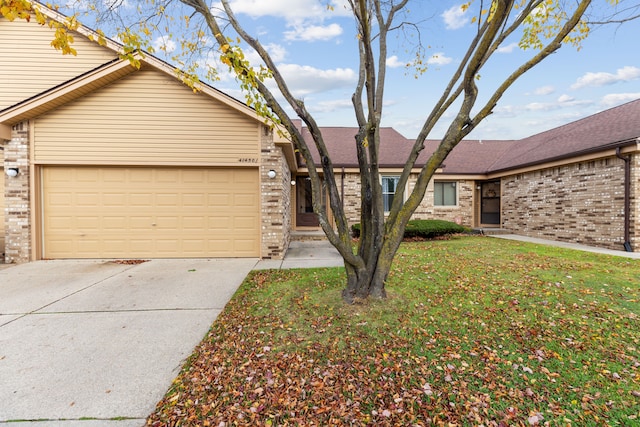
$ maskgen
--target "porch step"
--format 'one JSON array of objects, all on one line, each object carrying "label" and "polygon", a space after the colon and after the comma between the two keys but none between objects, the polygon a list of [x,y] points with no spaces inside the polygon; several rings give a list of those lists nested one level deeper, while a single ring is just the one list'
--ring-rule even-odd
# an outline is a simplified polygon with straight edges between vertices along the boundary
[{"label": "porch step", "polygon": [[323,231],[319,230],[296,230],[291,232],[291,241],[323,241],[327,240],[326,236]]},{"label": "porch step", "polygon": [[484,227],[486,228],[474,228],[472,231],[475,233],[485,235],[497,235],[512,234],[512,232],[508,230],[500,228],[488,228]]}]

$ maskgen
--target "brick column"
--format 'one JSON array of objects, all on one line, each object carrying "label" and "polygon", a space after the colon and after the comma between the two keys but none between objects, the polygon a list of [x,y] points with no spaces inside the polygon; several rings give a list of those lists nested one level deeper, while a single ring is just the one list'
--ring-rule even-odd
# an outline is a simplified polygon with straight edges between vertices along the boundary
[{"label": "brick column", "polygon": [[31,261],[31,227],[29,149],[29,122],[23,122],[12,127],[12,138],[4,147],[4,164],[5,172],[11,168],[16,168],[20,171],[16,177],[5,176],[5,232],[5,263],[21,263]]},{"label": "brick column", "polygon": [[[264,125],[261,134],[261,160],[260,164],[261,190],[261,206],[262,222],[261,226],[262,238],[262,257],[272,259],[282,259],[289,245],[291,225],[291,174],[282,149],[275,145],[272,130]],[[268,173],[273,170],[276,174],[274,178],[270,178]]]}]

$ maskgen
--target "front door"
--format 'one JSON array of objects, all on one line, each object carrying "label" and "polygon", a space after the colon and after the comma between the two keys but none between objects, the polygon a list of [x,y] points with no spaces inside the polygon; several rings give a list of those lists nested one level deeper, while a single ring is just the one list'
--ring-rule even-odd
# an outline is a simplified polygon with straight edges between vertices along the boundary
[{"label": "front door", "polygon": [[481,224],[494,225],[500,225],[500,181],[481,182]]},{"label": "front door", "polygon": [[303,227],[319,227],[319,222],[317,216],[313,211],[311,183],[310,178],[305,176],[298,176],[296,179],[296,226]]}]

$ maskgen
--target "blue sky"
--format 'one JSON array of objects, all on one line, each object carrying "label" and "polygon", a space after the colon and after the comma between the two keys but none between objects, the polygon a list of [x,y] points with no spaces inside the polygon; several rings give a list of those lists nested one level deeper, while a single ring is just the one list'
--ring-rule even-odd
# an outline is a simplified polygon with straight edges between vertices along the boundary
[{"label": "blue sky", "polygon": [[[504,96],[491,116],[472,133],[468,138],[491,139],[508,139],[525,137],[584,117],[640,97],[640,56],[637,44],[640,39],[640,22],[632,22],[621,26],[613,25],[597,28],[583,44],[579,52],[572,46],[566,46],[522,77]],[[302,98],[321,126],[354,126],[355,121],[350,101],[357,77],[357,47],[355,41],[353,20],[340,0],[328,0],[335,6],[332,12],[326,9],[327,0],[232,0],[232,6],[249,31],[258,37],[271,53],[296,94]],[[429,70],[417,78],[414,71],[403,66],[412,60],[416,43],[416,33],[391,35],[388,58],[387,89],[383,125],[394,127],[408,138],[416,136],[425,118],[460,60],[474,32],[470,14],[461,12],[459,1],[431,1],[415,0],[411,6],[411,13],[405,20],[420,21],[420,36],[429,60]],[[508,41],[483,72],[479,81],[481,98],[488,95],[504,75],[517,67],[530,53],[518,49],[516,38]],[[222,72],[220,81],[213,82],[214,86],[238,98],[243,99],[230,76]],[[445,118],[429,137],[434,138],[441,136],[448,122]],[[605,0],[597,0],[596,4],[603,6]]]}]

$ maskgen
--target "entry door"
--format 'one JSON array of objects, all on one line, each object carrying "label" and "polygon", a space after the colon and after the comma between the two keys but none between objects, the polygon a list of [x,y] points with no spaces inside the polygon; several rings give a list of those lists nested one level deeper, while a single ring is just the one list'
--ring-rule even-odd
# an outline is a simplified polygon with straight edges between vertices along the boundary
[{"label": "entry door", "polygon": [[311,182],[309,177],[299,176],[296,179],[296,226],[307,227],[319,227],[319,222],[317,216],[313,211],[312,198]]},{"label": "entry door", "polygon": [[500,225],[500,181],[492,181],[490,182],[485,182],[481,184],[481,224]]}]

